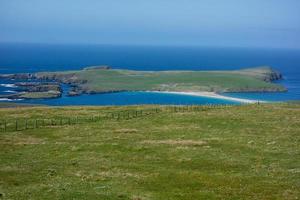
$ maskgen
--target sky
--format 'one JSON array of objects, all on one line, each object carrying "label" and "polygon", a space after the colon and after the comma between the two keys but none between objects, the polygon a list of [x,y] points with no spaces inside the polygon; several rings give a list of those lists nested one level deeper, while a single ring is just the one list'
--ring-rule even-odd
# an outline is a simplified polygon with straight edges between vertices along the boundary
[{"label": "sky", "polygon": [[294,0],[0,0],[0,42],[45,43],[97,44],[170,45],[217,46],[257,47],[278,48],[295,48],[300,49],[300,0]]}]

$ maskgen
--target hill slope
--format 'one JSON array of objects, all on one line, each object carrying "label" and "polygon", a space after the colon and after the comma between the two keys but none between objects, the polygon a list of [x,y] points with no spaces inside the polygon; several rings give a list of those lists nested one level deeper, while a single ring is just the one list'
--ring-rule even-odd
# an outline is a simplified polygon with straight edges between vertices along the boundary
[{"label": "hill slope", "polygon": [[286,90],[283,86],[271,83],[271,81],[281,79],[282,75],[269,67],[248,68],[250,69],[226,71],[143,71],[121,70],[116,70],[108,68],[88,68],[84,70],[77,71],[50,73],[39,73],[35,76],[40,79],[52,79],[73,85],[73,89],[70,93],[74,95],[82,93],[96,93],[103,92],[126,91],[165,91],[196,92],[200,91],[221,92],[263,92],[286,91]]},{"label": "hill slope", "polygon": [[[8,74],[0,75],[0,78],[17,80],[42,81],[38,83],[35,82],[33,87],[29,88],[25,88],[23,92],[11,95],[2,96],[2,98],[9,98],[13,99],[24,98],[56,98],[60,97],[62,93],[62,89],[56,82],[72,85],[69,91],[69,96],[78,95],[85,93],[100,93],[126,91],[160,91],[183,92],[272,92],[282,92],[287,90],[284,86],[272,83],[272,81],[281,79],[283,75],[269,67],[260,67],[237,70],[225,71],[144,71],[122,70],[112,69],[106,66],[95,67],[90,67],[77,71],[51,72],[42,72],[34,74]],[[49,87],[50,84],[58,86],[56,90],[47,89],[49,91],[42,91],[39,89]],[[24,85],[23,82],[18,84]]]},{"label": "hill slope", "polygon": [[[53,127],[15,132],[1,133],[0,142],[1,149],[0,156],[1,195],[8,199],[94,199],[161,200],[170,199],[174,200],[199,199],[297,199],[300,195],[300,156],[300,107],[298,103],[297,104],[254,105],[208,108],[202,107],[203,111],[179,112],[173,113],[163,112],[153,116],[117,121],[112,120],[93,123],[84,123],[71,126]],[[0,109],[0,119],[7,119],[25,117],[46,117],[83,116],[125,109],[129,110],[145,108],[141,107],[72,107],[50,108],[45,107],[29,108],[14,108]]]}]

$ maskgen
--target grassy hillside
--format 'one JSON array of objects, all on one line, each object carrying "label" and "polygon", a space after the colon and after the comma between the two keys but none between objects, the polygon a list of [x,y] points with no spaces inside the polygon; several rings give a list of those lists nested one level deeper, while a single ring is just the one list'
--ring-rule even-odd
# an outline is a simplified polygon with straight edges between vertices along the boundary
[{"label": "grassy hillside", "polygon": [[144,71],[120,70],[90,68],[86,70],[65,72],[49,73],[38,73],[37,77],[45,79],[56,79],[63,82],[72,84],[76,87],[74,92],[81,93],[83,92],[87,93],[117,91],[143,91],[147,90],[178,91],[204,91],[225,92],[234,91],[232,92],[251,91],[286,91],[283,86],[271,83],[270,82],[274,77],[276,80],[278,74],[269,67],[260,67],[241,70],[225,71]]},{"label": "grassy hillside", "polygon": [[[269,105],[253,105],[235,106],[223,108],[210,108],[195,112],[163,112],[141,118],[135,118],[128,120],[105,120],[100,122],[76,124],[71,126],[51,127],[15,132],[1,133],[0,142],[0,192],[3,199],[120,199],[141,200],[230,199],[297,199],[300,195],[300,104],[271,104]],[[27,108],[0,108],[0,119],[30,118],[96,115],[113,111],[142,109],[146,106],[137,107],[67,107],[51,108],[45,107]]]}]

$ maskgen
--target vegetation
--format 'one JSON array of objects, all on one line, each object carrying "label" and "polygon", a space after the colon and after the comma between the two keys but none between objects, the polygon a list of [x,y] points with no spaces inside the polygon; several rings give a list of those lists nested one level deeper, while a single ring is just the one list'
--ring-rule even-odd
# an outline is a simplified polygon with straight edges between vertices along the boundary
[{"label": "vegetation", "polygon": [[0,108],[8,108],[23,107],[27,107],[40,106],[37,104],[26,104],[22,103],[8,102],[0,102]]},{"label": "vegetation", "polygon": [[[51,127],[15,132],[1,133],[0,142],[0,194],[5,199],[127,199],[133,200],[200,199],[297,199],[300,195],[300,104],[294,103],[269,104],[206,108],[201,111],[179,112],[165,112],[141,118],[135,118],[128,120],[104,120],[100,122],[76,124],[71,126]],[[54,118],[69,116],[87,116],[121,110],[131,110],[151,108],[153,106],[135,106],[133,107],[36,107],[4,108],[0,109],[0,119],[33,118],[39,118],[43,117]]]},{"label": "vegetation", "polygon": [[51,98],[56,98],[61,97],[61,92],[59,91],[55,91],[49,90],[51,91],[43,92],[28,92],[20,93],[19,98],[32,99]]},{"label": "vegetation", "polygon": [[283,91],[287,90],[283,86],[271,83],[271,81],[281,79],[281,74],[273,70],[269,67],[260,67],[240,70],[226,71],[143,71],[121,70],[115,70],[108,68],[98,68],[94,67],[79,71],[53,72],[36,73],[36,77],[40,79],[55,80],[73,85],[75,87],[71,90],[70,95],[77,95],[83,93],[93,93],[119,91],[182,91],[194,91],[227,92],[236,92],[267,91],[271,92],[278,91]]}]

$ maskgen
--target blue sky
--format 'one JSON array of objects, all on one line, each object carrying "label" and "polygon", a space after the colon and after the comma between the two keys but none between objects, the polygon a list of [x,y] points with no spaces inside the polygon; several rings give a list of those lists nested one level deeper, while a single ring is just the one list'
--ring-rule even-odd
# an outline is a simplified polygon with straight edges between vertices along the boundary
[{"label": "blue sky", "polygon": [[141,44],[164,45],[226,46],[261,47],[284,48],[300,48],[300,0],[294,0],[0,0],[0,42],[23,42],[46,43],[80,43],[103,44]]}]

